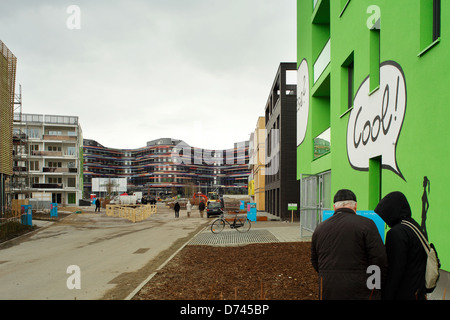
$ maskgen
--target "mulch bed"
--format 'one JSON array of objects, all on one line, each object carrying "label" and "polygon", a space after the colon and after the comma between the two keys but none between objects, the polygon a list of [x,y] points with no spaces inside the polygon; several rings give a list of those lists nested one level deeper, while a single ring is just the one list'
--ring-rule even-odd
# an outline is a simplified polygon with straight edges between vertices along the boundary
[{"label": "mulch bed", "polygon": [[310,242],[291,242],[289,243],[275,243],[251,244],[243,246],[225,247],[204,246],[188,245],[182,250],[161,270],[134,296],[133,300],[318,300],[318,277],[310,262]]}]

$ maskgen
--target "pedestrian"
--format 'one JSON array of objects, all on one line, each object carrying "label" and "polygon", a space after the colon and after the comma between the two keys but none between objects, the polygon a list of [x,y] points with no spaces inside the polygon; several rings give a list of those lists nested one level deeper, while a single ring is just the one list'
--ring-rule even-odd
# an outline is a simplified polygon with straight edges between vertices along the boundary
[{"label": "pedestrian", "polygon": [[189,200],[188,201],[186,205],[187,213],[187,217],[189,218],[191,213],[192,207],[192,206]]},{"label": "pedestrian", "polygon": [[312,235],[311,254],[311,262],[319,277],[319,298],[325,300],[357,300],[380,299],[379,287],[369,288],[368,281],[372,274],[367,272],[369,267],[374,265],[379,267],[379,285],[383,281],[387,260],[385,249],[380,235],[374,221],[356,214],[357,202],[355,194],[347,189],[341,189],[334,195],[334,213],[331,217],[319,224]]},{"label": "pedestrian", "polygon": [[175,218],[179,218],[180,204],[177,202],[179,201],[177,201],[174,206],[175,216]]},{"label": "pedestrian", "polygon": [[97,209],[99,213],[100,211],[100,204],[101,206],[100,198],[97,197],[95,201],[96,207],[95,212],[97,212]]},{"label": "pedestrian", "polygon": [[418,237],[410,227],[401,223],[404,220],[411,223],[423,232],[423,230],[416,221],[412,218],[410,206],[404,194],[397,191],[388,194],[381,200],[375,209],[375,211],[386,223],[390,228],[386,235],[385,245],[387,254],[388,265],[386,281],[382,289],[382,299],[387,300],[407,300],[416,299],[421,300],[426,299],[425,274],[427,258],[425,251]]},{"label": "pedestrian", "polygon": [[199,210],[201,218],[203,218],[203,214],[205,209],[205,205],[202,199],[201,202],[199,204]]}]

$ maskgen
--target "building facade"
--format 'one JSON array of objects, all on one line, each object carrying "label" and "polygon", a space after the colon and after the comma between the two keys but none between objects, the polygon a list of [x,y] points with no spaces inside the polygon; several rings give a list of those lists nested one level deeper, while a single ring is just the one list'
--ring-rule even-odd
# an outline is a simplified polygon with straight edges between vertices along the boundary
[{"label": "building facade", "polygon": [[313,231],[323,211],[332,208],[331,198],[340,188],[349,188],[357,194],[358,210],[373,210],[381,198],[392,191],[402,191],[410,203],[414,219],[422,226],[429,238],[437,247],[443,270],[450,271],[450,243],[448,236],[450,217],[447,213],[448,182],[450,178],[450,170],[446,167],[450,155],[449,128],[450,110],[447,105],[450,98],[448,69],[449,71],[450,33],[450,2],[435,0],[361,1],[351,0],[297,0],[298,59],[297,126],[297,177],[301,182],[301,216],[309,217],[304,225]]},{"label": "building facade", "polygon": [[250,143],[250,159],[249,163],[250,173],[248,190],[253,202],[256,203],[257,211],[265,211],[265,141],[266,137],[265,122],[265,117],[258,117],[255,131],[251,134]]},{"label": "building facade", "polygon": [[297,67],[295,63],[281,63],[277,71],[265,108],[265,118],[266,140],[265,145],[266,157],[265,161],[266,165],[265,172],[265,210],[270,213],[279,217],[284,220],[291,219],[291,212],[288,208],[288,203],[298,203],[299,193],[299,185],[296,177],[296,84],[288,81],[291,77],[289,75],[296,74]]},{"label": "building facade", "polygon": [[77,116],[46,115],[36,114],[22,114],[18,113],[14,115],[13,142],[13,157],[14,161],[13,174],[10,185],[10,194],[13,199],[34,199],[66,205],[77,205],[82,197],[82,131]]},{"label": "building facade", "polygon": [[91,193],[96,191],[92,189],[92,178],[127,178],[127,192],[139,191],[150,196],[189,195],[199,191],[205,194],[209,192],[242,194],[247,193],[249,152],[249,146],[248,141],[235,144],[234,148],[226,150],[210,150],[191,147],[182,141],[170,138],[163,138],[147,142],[147,146],[136,149],[115,149],[106,147],[93,140],[84,139],[84,189],[85,197]]}]

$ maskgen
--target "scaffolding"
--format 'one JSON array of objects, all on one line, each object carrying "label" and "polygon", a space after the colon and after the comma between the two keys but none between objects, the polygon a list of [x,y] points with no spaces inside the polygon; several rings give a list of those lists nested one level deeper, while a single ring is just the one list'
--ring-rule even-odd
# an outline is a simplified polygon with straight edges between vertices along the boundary
[{"label": "scaffolding", "polygon": [[[9,196],[9,200],[18,199],[20,200],[29,198],[30,183],[28,162],[29,150],[27,127],[25,123],[25,127],[16,125],[13,129],[13,174],[10,180]],[[14,112],[13,123],[15,124],[22,123],[22,89],[20,84],[19,86],[19,92],[15,94],[14,105]]]}]

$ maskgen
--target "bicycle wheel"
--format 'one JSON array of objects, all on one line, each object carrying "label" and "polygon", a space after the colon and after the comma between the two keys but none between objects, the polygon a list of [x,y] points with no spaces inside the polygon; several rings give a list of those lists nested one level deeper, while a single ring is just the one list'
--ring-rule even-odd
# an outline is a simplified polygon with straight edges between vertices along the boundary
[{"label": "bicycle wheel", "polygon": [[242,233],[247,232],[250,230],[251,226],[250,220],[245,217],[246,218],[237,218],[235,228],[237,231]]},{"label": "bicycle wheel", "polygon": [[225,221],[224,221],[221,219],[216,219],[211,225],[211,229],[212,233],[218,234],[218,233],[222,232],[225,226]]}]

